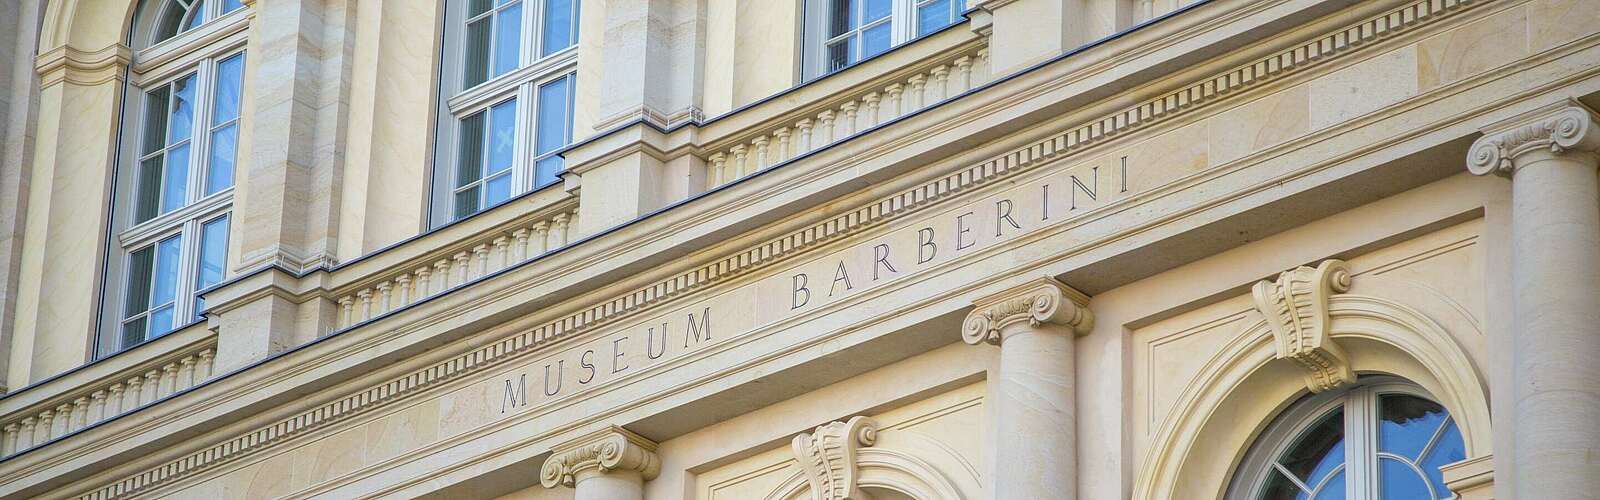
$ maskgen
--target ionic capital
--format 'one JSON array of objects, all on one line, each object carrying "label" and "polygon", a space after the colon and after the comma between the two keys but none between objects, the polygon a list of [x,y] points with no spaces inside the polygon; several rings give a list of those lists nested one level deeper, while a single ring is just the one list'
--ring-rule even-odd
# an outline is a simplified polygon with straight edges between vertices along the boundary
[{"label": "ionic capital", "polygon": [[1277,359],[1291,359],[1303,368],[1306,387],[1314,393],[1343,386],[1356,380],[1346,353],[1331,337],[1331,318],[1329,300],[1333,294],[1348,291],[1351,281],[1348,266],[1343,261],[1331,259],[1322,262],[1315,268],[1303,266],[1283,272],[1275,281],[1260,280],[1253,288],[1253,298],[1257,311],[1262,314],[1273,335]]},{"label": "ionic capital", "polygon": [[655,478],[660,472],[660,461],[655,452],[656,444],[632,432],[617,426],[611,426],[604,429],[578,438],[556,447],[552,451],[552,456],[545,461],[541,469],[540,479],[543,486],[550,489],[559,486],[573,487],[581,475],[592,474],[604,474],[619,470],[638,472],[644,481]]},{"label": "ionic capital", "polygon": [[1542,152],[1557,154],[1577,152],[1592,154],[1600,151],[1600,115],[1577,101],[1568,99],[1483,128],[1483,135],[1469,149],[1468,170],[1477,175],[1495,174],[1509,177],[1514,174],[1528,153]]},{"label": "ionic capital", "polygon": [[964,341],[970,344],[988,343],[998,345],[1002,342],[1002,331],[1008,327],[1024,325],[1030,328],[1037,328],[1046,323],[1067,327],[1079,336],[1088,333],[1093,324],[1093,317],[1087,307],[1088,296],[1050,277],[1043,277],[1000,293],[981,298],[975,301],[975,308],[964,321],[962,334]]}]

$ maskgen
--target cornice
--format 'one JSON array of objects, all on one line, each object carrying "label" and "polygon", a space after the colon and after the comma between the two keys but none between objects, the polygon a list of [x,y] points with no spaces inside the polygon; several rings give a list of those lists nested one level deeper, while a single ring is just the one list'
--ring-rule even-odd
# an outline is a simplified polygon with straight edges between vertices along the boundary
[{"label": "cornice", "polygon": [[1577,101],[1570,98],[1491,125],[1481,130],[1484,134],[1469,149],[1468,168],[1472,174],[1511,176],[1520,167],[1518,159],[1531,152],[1544,151],[1557,155],[1571,152],[1600,153],[1600,115]]},{"label": "cornice", "polygon": [[564,340],[677,301],[700,290],[779,263],[817,247],[940,206],[966,192],[1024,174],[1067,155],[1075,155],[1127,133],[1166,122],[1223,101],[1249,87],[1271,83],[1363,53],[1381,39],[1411,33],[1495,0],[1419,0],[1296,44],[1272,54],[1089,121],[1082,122],[1024,146],[955,171],[681,273],[499,339],[486,341],[474,349],[308,409],[296,415],[219,442],[88,491],[83,498],[94,498],[115,492],[150,492],[217,465],[250,456],[355,415],[381,409],[427,393],[446,382],[493,369],[533,356]]},{"label": "cornice", "polygon": [[974,310],[968,315],[963,323],[962,335],[965,342],[975,345],[985,343],[999,345],[1003,340],[1003,333],[1008,327],[1024,323],[1034,329],[1046,323],[1066,327],[1078,335],[1087,334],[1093,327],[1093,316],[1087,307],[1088,296],[1050,277],[1036,279],[1011,289],[976,300]]},{"label": "cornice", "polygon": [[632,432],[618,426],[609,426],[601,430],[580,437],[553,449],[552,454],[541,467],[540,482],[546,489],[560,486],[571,487],[584,475],[609,473],[616,470],[635,471],[645,480],[653,479],[659,474],[661,463],[655,452],[656,444]]},{"label": "cornice", "polygon": [[91,86],[123,79],[124,70],[131,61],[131,50],[124,44],[113,44],[94,51],[84,51],[65,45],[48,50],[40,54],[35,61],[35,69],[40,78],[40,87],[49,87],[64,81],[78,85]]}]

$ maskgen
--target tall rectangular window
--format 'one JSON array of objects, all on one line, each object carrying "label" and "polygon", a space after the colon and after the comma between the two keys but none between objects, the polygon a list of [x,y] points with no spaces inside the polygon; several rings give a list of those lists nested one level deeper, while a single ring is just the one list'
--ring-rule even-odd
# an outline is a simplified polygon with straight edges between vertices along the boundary
[{"label": "tall rectangular window", "polygon": [[572,140],[572,108],[579,7],[579,0],[450,0],[447,10],[446,33],[445,82],[459,80],[459,85],[449,90],[440,105],[440,146],[436,148],[432,221],[436,225],[466,217],[524,193],[556,182],[564,167],[558,152]]},{"label": "tall rectangular window", "polygon": [[965,0],[806,0],[806,30],[805,71],[808,78],[833,72],[887,51],[893,46],[937,31],[958,21],[965,9]]}]

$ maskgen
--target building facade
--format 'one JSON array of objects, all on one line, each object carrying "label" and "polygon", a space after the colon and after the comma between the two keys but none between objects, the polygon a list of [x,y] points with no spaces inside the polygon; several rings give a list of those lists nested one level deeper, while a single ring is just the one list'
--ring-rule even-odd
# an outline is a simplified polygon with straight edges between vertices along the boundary
[{"label": "building facade", "polygon": [[1600,215],[1600,0],[24,0],[0,3],[0,402],[0,498],[152,498],[857,499],[1600,499]]}]

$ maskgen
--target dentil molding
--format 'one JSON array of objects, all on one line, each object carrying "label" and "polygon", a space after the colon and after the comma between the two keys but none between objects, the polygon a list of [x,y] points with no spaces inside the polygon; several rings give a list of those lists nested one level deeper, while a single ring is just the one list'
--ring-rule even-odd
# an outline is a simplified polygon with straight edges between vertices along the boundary
[{"label": "dentil molding", "polygon": [[1047,323],[1068,327],[1077,335],[1087,334],[1093,326],[1093,316],[1087,308],[1088,296],[1050,277],[1044,277],[1009,290],[982,298],[975,301],[975,308],[965,319],[962,332],[963,340],[974,345],[985,343],[999,345],[1002,341],[1002,330],[1009,326],[1025,323],[1033,329]]},{"label": "dentil molding", "polygon": [[791,443],[797,462],[801,467],[813,493],[811,498],[819,500],[871,500],[871,496],[859,489],[858,449],[874,445],[879,424],[872,418],[857,416],[843,422],[836,421],[817,427],[813,433],[797,435]]},{"label": "dentil molding", "polygon": [[1278,359],[1293,359],[1304,371],[1306,387],[1314,393],[1345,386],[1356,381],[1347,353],[1330,337],[1329,298],[1335,293],[1348,292],[1351,277],[1346,262],[1330,258],[1314,268],[1303,266],[1281,273],[1275,281],[1262,280],[1254,285],[1253,294],[1255,307],[1264,317],[1272,332]]},{"label": "dentil molding", "polygon": [[552,456],[546,460],[541,469],[540,480],[543,487],[552,488],[560,486],[573,487],[582,475],[607,473],[617,470],[637,471],[645,481],[653,479],[660,473],[660,461],[655,452],[656,444],[632,432],[617,426],[610,426],[601,430],[575,439],[552,450]]},{"label": "dentil molding", "polygon": [[1519,159],[1529,152],[1544,151],[1559,154],[1575,151],[1589,153],[1600,152],[1600,115],[1575,100],[1568,99],[1483,128],[1484,136],[1475,141],[1469,150],[1468,168],[1473,174],[1511,176],[1519,166]]}]

